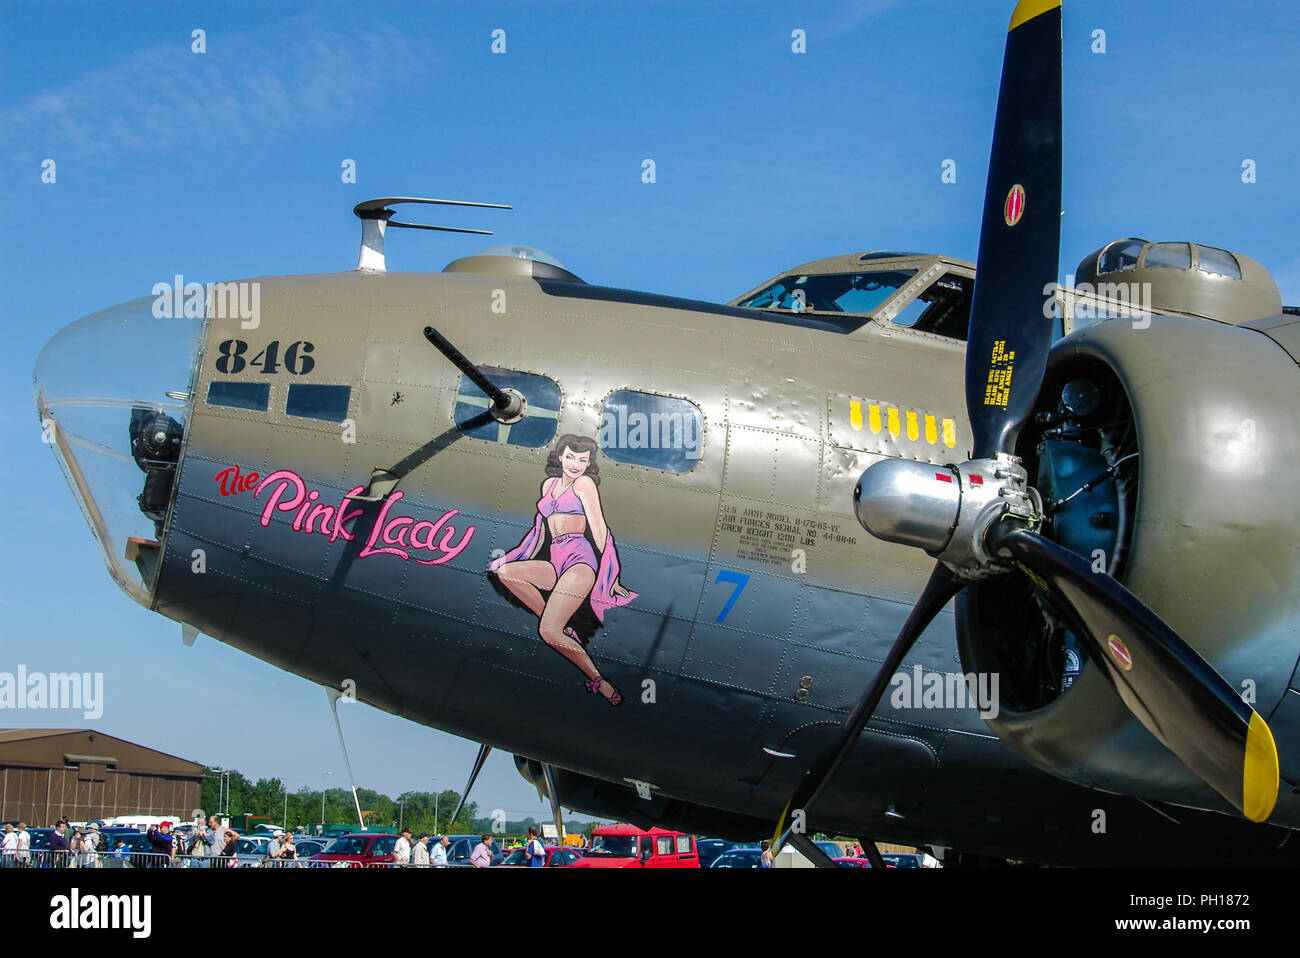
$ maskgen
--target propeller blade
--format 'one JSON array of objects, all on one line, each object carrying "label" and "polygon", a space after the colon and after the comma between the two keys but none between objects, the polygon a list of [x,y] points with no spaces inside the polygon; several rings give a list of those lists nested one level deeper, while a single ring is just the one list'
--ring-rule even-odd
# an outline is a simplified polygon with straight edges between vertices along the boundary
[{"label": "propeller blade", "polygon": [[966,400],[974,438],[974,459],[991,458],[999,451],[1012,452],[1015,439],[1038,394],[1056,320],[1044,315],[1045,285],[1054,284],[1058,274],[1061,200],[1061,0],[1021,0],[1012,15],[1006,44],[985,197],[966,356]]},{"label": "propeller blade", "polygon": [[820,797],[857,741],[905,656],[925,629],[964,585],[944,564],[938,563],[875,678],[843,723],[840,738],[835,748],[824,750],[802,781],[782,813],[774,835],[774,847],[779,847],[789,836],[792,827],[786,825],[792,811],[803,810],[804,816]]},{"label": "propeller blade", "polygon": [[1087,561],[1049,539],[1009,522],[994,524],[987,537],[992,551],[1009,555],[1088,647],[1092,660],[1104,669],[1124,703],[1158,740],[1251,821],[1262,822],[1270,816],[1277,799],[1280,766],[1270,727],[1217,671],[1140,600],[1109,575],[1094,572]]}]

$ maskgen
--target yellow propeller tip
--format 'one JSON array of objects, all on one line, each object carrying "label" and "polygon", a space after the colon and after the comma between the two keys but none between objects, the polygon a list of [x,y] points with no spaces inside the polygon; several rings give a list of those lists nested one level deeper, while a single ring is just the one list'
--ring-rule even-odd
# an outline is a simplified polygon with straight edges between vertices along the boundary
[{"label": "yellow propeller tip", "polygon": [[1020,0],[1012,16],[1009,27],[1008,32],[1033,19],[1042,14],[1061,7],[1061,0]]},{"label": "yellow propeller tip", "polygon": [[789,801],[782,811],[777,823],[776,828],[771,841],[773,852],[779,843],[790,808]]},{"label": "yellow propeller tip", "polygon": [[1243,814],[1252,822],[1263,822],[1271,815],[1276,803],[1280,779],[1279,762],[1274,739],[1266,722],[1256,713],[1252,711],[1245,747],[1243,766]]}]

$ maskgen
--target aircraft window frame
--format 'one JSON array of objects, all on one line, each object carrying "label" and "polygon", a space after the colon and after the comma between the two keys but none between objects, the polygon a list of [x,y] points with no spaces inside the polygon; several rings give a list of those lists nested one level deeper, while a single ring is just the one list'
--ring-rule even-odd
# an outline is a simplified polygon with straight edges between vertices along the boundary
[{"label": "aircraft window frame", "polygon": [[[1141,257],[1144,248],[1148,245],[1147,241],[1135,238],[1127,238],[1112,242],[1104,248],[1098,258],[1097,271],[1098,275],[1116,272],[1128,271],[1136,268]],[[1120,261],[1115,265],[1109,265],[1117,259]],[[1136,252],[1129,251],[1136,245]]]},{"label": "aircraft window frame", "polygon": [[[1232,252],[1218,248],[1204,246],[1197,244],[1196,249],[1196,268],[1200,271],[1209,275],[1238,280],[1243,278],[1239,260]],[[1206,254],[1209,254],[1208,259],[1219,261],[1213,265],[1219,268],[1208,268],[1205,262]],[[1225,268],[1233,270],[1232,272],[1225,271]]]},{"label": "aircraft window frame", "polygon": [[[237,409],[254,412],[268,412],[270,403],[270,383],[220,380],[213,380],[208,383],[204,404],[220,408]],[[246,394],[242,399],[240,393]]]},{"label": "aircraft window frame", "polygon": [[[482,370],[501,389],[514,389],[526,398],[524,417],[516,423],[503,423],[494,418],[484,418],[492,404],[487,396],[463,374],[458,378],[452,413],[453,426],[462,435],[470,439],[518,448],[535,449],[551,445],[557,436],[559,418],[564,402],[564,393],[558,382],[548,374],[483,365]],[[470,421],[483,420],[470,429],[464,428]]]},{"label": "aircraft window frame", "polygon": [[[1184,242],[1163,242],[1151,244],[1143,254],[1141,264],[1143,269],[1167,269],[1179,271],[1186,271],[1192,269],[1192,257],[1191,248],[1192,244]],[[1182,258],[1183,254],[1179,247],[1186,252],[1185,264]],[[1153,253],[1156,259],[1152,261]]]},{"label": "aircraft window frame", "polygon": [[[793,314],[807,313],[837,317],[871,317],[921,272],[915,268],[883,269],[876,268],[828,273],[788,273],[769,283],[739,305],[744,308]],[[810,299],[796,294],[812,292],[818,286],[829,287],[837,281],[843,282],[847,277],[853,277],[846,289],[832,297],[830,288]],[[867,304],[860,302],[860,294],[885,291],[866,308],[856,308]],[[875,289],[860,288],[858,280],[876,276],[888,279],[883,282],[868,280],[868,284],[875,283]],[[853,331],[865,324],[865,319],[847,331]],[[773,301],[760,304],[765,296]]]},{"label": "aircraft window frame", "polygon": [[[973,299],[974,279],[951,270],[945,271],[900,308],[890,320],[892,326],[929,334],[964,343],[968,340],[970,310]],[[965,321],[958,336],[950,318],[955,315],[965,301]],[[928,300],[924,297],[937,287],[948,290],[948,295],[937,295]],[[958,289],[954,291],[951,285],[940,285],[946,283],[957,285]]]},{"label": "aircraft window frame", "polygon": [[[351,407],[351,398],[352,388],[350,384],[290,383],[287,390],[285,404],[285,415],[296,418],[335,423],[341,423],[348,419],[348,413]],[[337,399],[343,397],[342,409],[340,416]]]},{"label": "aircraft window frame", "polygon": [[[602,400],[600,425],[596,439],[601,452],[613,462],[678,475],[692,472],[704,457],[704,447],[707,421],[700,405],[689,398],[625,386],[610,391]],[[603,439],[611,428],[617,438],[624,437],[632,426],[631,418],[638,414],[647,414],[652,417],[659,411],[634,409],[626,413],[627,422],[619,422],[623,417],[615,413],[610,421],[610,401],[619,395],[629,395],[663,401],[672,404],[682,404],[692,412],[695,419],[695,456],[691,455],[686,442],[684,422],[678,431],[682,442],[680,460],[675,457],[667,461],[659,461],[645,454],[666,448],[655,444],[653,417],[649,423],[651,445],[644,449],[630,446],[626,448],[619,444],[606,446]],[[669,446],[670,451],[677,452],[679,447]],[[669,462],[683,468],[671,468]]]},{"label": "aircraft window frame", "polygon": [[534,280],[546,295],[556,297],[681,310],[775,324],[844,335],[852,333],[866,324],[855,315],[850,318],[841,314],[815,314],[754,309],[623,289],[545,279],[535,276]]}]

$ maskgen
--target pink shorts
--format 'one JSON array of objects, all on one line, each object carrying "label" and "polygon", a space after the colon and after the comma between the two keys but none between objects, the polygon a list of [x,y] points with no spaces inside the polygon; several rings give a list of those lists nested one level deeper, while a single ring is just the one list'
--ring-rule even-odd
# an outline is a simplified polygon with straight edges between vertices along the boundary
[{"label": "pink shorts", "polygon": [[593,547],[582,533],[558,535],[552,539],[550,549],[550,560],[558,578],[575,565],[580,564],[588,565],[595,573],[599,567]]}]

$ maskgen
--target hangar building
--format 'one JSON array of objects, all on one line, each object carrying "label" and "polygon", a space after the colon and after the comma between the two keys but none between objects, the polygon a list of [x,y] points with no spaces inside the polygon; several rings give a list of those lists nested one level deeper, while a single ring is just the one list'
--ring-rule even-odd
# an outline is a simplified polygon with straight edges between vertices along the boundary
[{"label": "hangar building", "polygon": [[23,821],[32,826],[50,826],[61,817],[72,821],[109,820],[118,815],[175,815],[186,821],[199,805],[205,766],[92,730],[80,729],[0,729],[0,822]]}]

